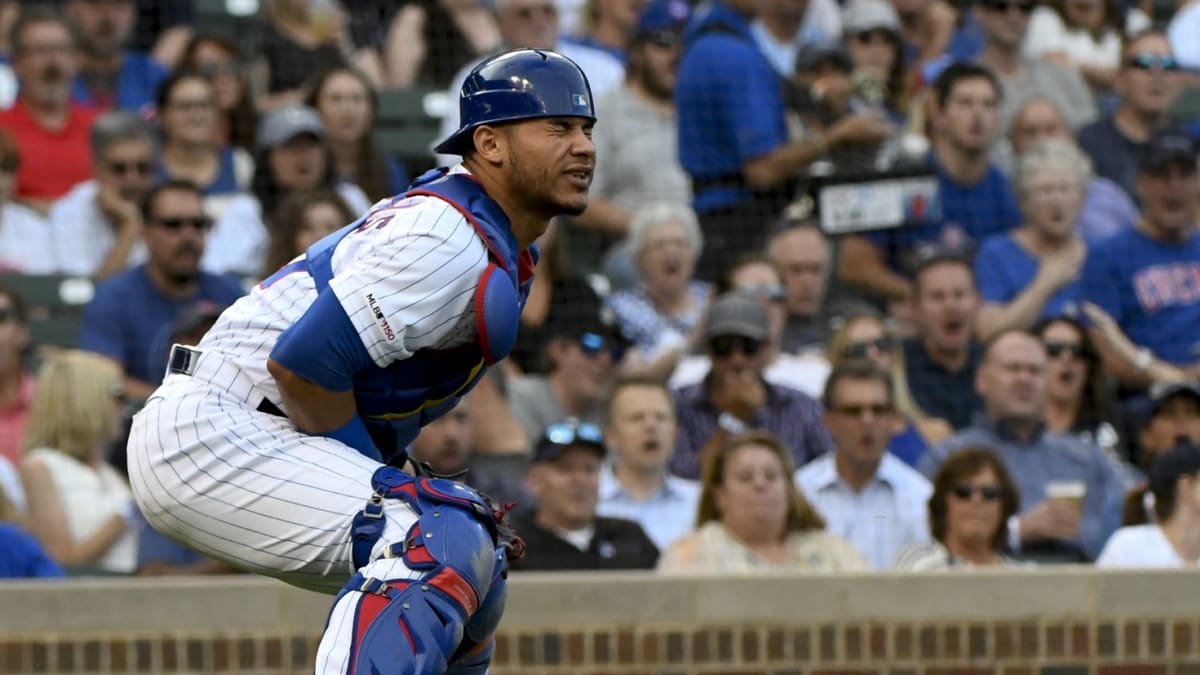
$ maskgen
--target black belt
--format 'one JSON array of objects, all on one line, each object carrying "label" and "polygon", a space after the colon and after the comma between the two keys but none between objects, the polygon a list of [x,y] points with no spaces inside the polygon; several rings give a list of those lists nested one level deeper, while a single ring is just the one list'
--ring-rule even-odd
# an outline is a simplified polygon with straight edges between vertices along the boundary
[{"label": "black belt", "polygon": [[[190,376],[194,374],[202,351],[188,346],[176,344],[172,346],[168,361],[167,374],[178,374]],[[286,418],[287,416],[280,408],[268,399],[264,397],[256,408],[257,411],[279,417]]]}]

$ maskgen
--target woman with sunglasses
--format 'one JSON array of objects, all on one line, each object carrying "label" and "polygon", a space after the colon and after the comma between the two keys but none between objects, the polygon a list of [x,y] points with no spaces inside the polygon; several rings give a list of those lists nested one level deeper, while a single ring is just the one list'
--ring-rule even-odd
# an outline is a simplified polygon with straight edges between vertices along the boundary
[{"label": "woman with sunglasses", "polygon": [[796,571],[820,573],[859,571],[868,569],[867,563],[850,544],[825,532],[823,519],[797,489],[792,479],[794,468],[789,452],[775,436],[765,432],[750,432],[733,437],[706,461],[697,520],[697,531],[680,540],[665,551],[659,561],[658,571],[669,574],[702,574],[715,573],[748,574],[767,571]]},{"label": "woman with sunglasses", "polygon": [[831,338],[828,348],[829,365],[835,368],[845,361],[853,359],[868,359],[890,373],[895,387],[894,398],[899,419],[903,422],[902,428],[898,428],[887,449],[907,464],[914,467],[928,449],[953,433],[952,427],[943,419],[930,417],[920,410],[909,390],[903,356],[899,341],[892,335],[881,317],[875,312],[864,312],[847,317]]},{"label": "woman with sunglasses", "polygon": [[930,542],[914,545],[898,554],[894,567],[901,570],[926,571],[989,566],[1013,566],[1021,564],[1008,556],[1008,519],[1017,513],[1019,502],[1018,491],[1003,464],[989,450],[970,448],[960,450],[945,461],[934,478],[932,495],[929,500],[929,518],[932,538]]},{"label": "woman with sunglasses", "polygon": [[900,20],[893,5],[888,0],[853,0],[845,5],[842,11],[842,26],[844,41],[854,67],[851,78],[856,95],[866,103],[885,110],[893,122],[902,123],[909,105],[903,38],[900,32]]},{"label": "woman with sunglasses", "polygon": [[1082,299],[1079,277],[1088,249],[1076,229],[1082,207],[1085,188],[1091,181],[1090,161],[1073,143],[1059,139],[1047,139],[1019,157],[1013,176],[1013,183],[1025,224],[1014,231],[990,238],[983,243],[975,260],[976,279],[982,301],[976,324],[978,338],[983,342],[1009,329],[1030,329],[1037,319],[1063,315],[1079,305]]},{"label": "woman with sunglasses", "polygon": [[1141,515],[1115,532],[1106,544],[1096,562],[1098,567],[1151,568],[1193,568],[1200,564],[1200,446],[1193,443],[1181,443],[1159,456],[1150,470],[1148,484],[1137,497],[1146,507]]}]

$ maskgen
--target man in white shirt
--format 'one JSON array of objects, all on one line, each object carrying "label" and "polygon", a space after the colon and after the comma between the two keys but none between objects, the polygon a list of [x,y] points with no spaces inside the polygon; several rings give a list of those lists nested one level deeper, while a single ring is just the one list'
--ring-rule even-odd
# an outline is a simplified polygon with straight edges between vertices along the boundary
[{"label": "man in white shirt", "polygon": [[607,423],[604,432],[606,444],[613,454],[613,462],[601,470],[597,514],[638,522],[660,550],[665,550],[676,540],[692,531],[695,527],[700,491],[699,483],[668,474],[668,463],[675,446],[676,419],[673,402],[668,390],[661,384],[653,381],[632,379],[619,382],[614,388],[609,402]]},{"label": "man in white shirt", "polygon": [[927,504],[933,489],[923,476],[886,451],[896,423],[892,383],[889,373],[866,361],[850,361],[834,369],[827,381],[824,396],[824,422],[835,442],[835,451],[818,458],[796,472],[795,483],[826,520],[828,531],[853,544],[876,570],[890,567],[897,553],[908,545],[930,540]]},{"label": "man in white shirt", "polygon": [[58,249],[57,272],[104,278],[146,261],[147,253],[142,238],[141,202],[154,184],[159,152],[157,133],[150,124],[131,112],[113,111],[100,116],[91,127],[91,141],[95,178],[78,184],[51,206],[48,216],[56,238]]}]

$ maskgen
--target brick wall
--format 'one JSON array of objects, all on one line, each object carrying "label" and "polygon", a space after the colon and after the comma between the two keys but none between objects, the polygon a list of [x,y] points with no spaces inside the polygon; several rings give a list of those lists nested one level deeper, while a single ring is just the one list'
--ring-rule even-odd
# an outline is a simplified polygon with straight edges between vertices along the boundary
[{"label": "brick wall", "polygon": [[[610,675],[624,674],[818,675],[882,673],[889,675],[1077,675],[1200,675],[1200,572],[1156,573],[1111,573],[1059,570],[974,575],[665,580],[646,575],[544,575],[515,577],[503,632],[499,635],[493,675]],[[57,584],[0,585],[0,673],[309,673],[328,599],[257,578],[207,580],[80,580]]]}]

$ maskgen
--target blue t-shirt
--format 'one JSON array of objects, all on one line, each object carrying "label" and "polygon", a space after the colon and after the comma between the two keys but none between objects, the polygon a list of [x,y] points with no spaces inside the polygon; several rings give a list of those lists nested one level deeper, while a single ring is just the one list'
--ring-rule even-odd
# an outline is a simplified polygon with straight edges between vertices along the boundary
[{"label": "blue t-shirt", "polygon": [[[975,260],[975,272],[978,289],[983,302],[1006,304],[1013,300],[1032,283],[1039,269],[1039,261],[1018,243],[1011,233],[988,238],[980,248]],[[1043,306],[1038,318],[1042,319],[1076,314],[1082,295],[1079,279],[1060,288]]]},{"label": "blue t-shirt", "polygon": [[[154,105],[158,88],[170,73],[165,67],[152,59],[148,55],[138,52],[126,51],[118,76],[115,95],[115,100],[110,103],[117,109],[135,112],[141,111]],[[80,103],[93,106],[105,103],[93,100],[82,75],[76,78],[73,89],[73,98]]]},{"label": "blue t-shirt", "polygon": [[906,276],[910,274],[922,256],[935,249],[948,249],[967,255],[973,255],[984,240],[992,236],[1006,233],[1020,225],[1021,217],[1008,179],[996,166],[990,166],[982,179],[974,185],[962,185],[950,177],[933,158],[932,162],[937,176],[940,218],[934,222],[909,224],[895,229],[883,230],[868,234],[867,238],[884,252],[885,260],[891,269]]},{"label": "blue t-shirt", "polygon": [[[200,187],[203,195],[208,196],[238,193],[242,191],[238,183],[234,149],[230,146],[223,146],[218,151],[218,172],[211,183]],[[171,178],[164,163],[160,163],[156,170],[157,179],[161,182]]]},{"label": "blue t-shirt", "polygon": [[144,264],[114,276],[97,286],[95,296],[86,308],[79,347],[109,356],[120,363],[128,376],[154,384],[160,383],[164,373],[173,327],[179,313],[199,301],[209,301],[221,307],[228,306],[245,293],[237,279],[200,272],[198,292],[192,297],[180,300],[164,297],[152,283]]},{"label": "blue t-shirt", "polygon": [[1133,342],[1149,349],[1159,358],[1172,364],[1188,365],[1200,362],[1200,234],[1194,233],[1183,243],[1169,244],[1153,240],[1140,229],[1136,228],[1118,233],[1089,251],[1082,276],[1083,296],[1109,313]]},{"label": "blue t-shirt", "polygon": [[[745,19],[719,2],[713,2],[708,11],[695,15],[685,34],[685,50],[678,70],[676,93],[678,116],[679,159],[684,170],[695,180],[736,179],[747,162],[765,155],[788,142],[781,79],[756,46],[749,25]],[[720,186],[699,190],[694,198],[694,208],[702,214],[749,200],[751,192],[743,186]]]},{"label": "blue t-shirt", "polygon": [[0,523],[0,579],[62,577],[66,576],[63,570],[45,551],[37,540],[31,535],[15,525],[8,523]]}]

